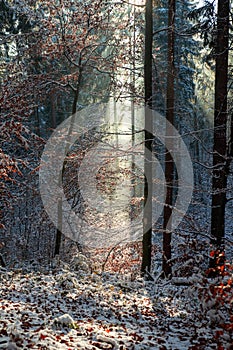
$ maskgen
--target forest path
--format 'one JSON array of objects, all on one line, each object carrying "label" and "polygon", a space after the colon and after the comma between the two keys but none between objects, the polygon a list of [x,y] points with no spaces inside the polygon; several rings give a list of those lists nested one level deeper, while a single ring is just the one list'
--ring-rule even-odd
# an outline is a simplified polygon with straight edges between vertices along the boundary
[{"label": "forest path", "polygon": [[154,285],[146,284],[142,279],[132,282],[121,279],[115,275],[105,274],[101,276],[96,274],[87,274],[79,275],[66,269],[54,272],[43,273],[37,272],[7,272],[1,273],[0,300],[0,349],[26,349],[55,350],[83,349],[160,350],[231,349],[229,335],[217,326],[212,324],[203,316],[198,308],[198,302],[190,293],[189,287],[174,286],[169,282]]}]

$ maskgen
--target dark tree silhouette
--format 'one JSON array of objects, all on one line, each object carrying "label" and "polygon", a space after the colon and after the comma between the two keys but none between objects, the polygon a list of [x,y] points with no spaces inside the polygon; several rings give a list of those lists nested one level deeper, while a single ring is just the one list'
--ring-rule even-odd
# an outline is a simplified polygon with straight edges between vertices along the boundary
[{"label": "dark tree silhouette", "polygon": [[146,0],[145,25],[145,44],[144,73],[145,95],[145,103],[146,107],[145,118],[145,150],[144,171],[145,175],[144,188],[144,200],[143,237],[143,251],[141,271],[146,278],[150,275],[146,272],[150,272],[151,264],[151,255],[152,233],[152,140],[153,138],[152,129],[152,59],[153,28],[153,9],[152,0]]},{"label": "dark tree silhouette", "polygon": [[[174,163],[170,151],[172,148],[172,139],[171,131],[168,124],[166,131],[167,136],[171,136],[168,140],[167,144],[168,146],[166,151],[165,160],[165,168],[166,190],[166,196],[164,208],[163,232],[163,273],[165,277],[171,276],[172,271],[170,262],[171,256],[171,229],[172,215],[173,193],[174,171]],[[175,76],[174,55],[174,51],[175,31],[174,33],[175,15],[176,4],[175,0],[169,0],[168,25],[168,62],[167,81],[166,104],[166,118],[169,123],[173,124],[174,120],[174,82]]]},{"label": "dark tree silhouette", "polygon": [[227,147],[227,98],[228,72],[229,28],[229,0],[218,0],[217,27],[217,33],[215,59],[216,63],[215,72],[215,100],[214,125],[213,165],[212,192],[211,221],[211,232],[212,238],[211,242],[213,246],[212,255],[210,262],[210,267],[213,268],[212,274],[216,274],[218,270],[218,267],[222,265],[224,260],[224,253],[223,240],[225,232],[225,216],[226,194],[228,170]]}]

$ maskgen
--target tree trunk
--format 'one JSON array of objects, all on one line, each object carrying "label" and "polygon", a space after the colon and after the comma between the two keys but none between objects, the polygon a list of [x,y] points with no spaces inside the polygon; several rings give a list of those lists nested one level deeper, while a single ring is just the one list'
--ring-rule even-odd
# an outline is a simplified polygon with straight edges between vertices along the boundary
[{"label": "tree trunk", "polygon": [[[60,200],[58,200],[57,209],[58,220],[56,232],[55,245],[54,256],[59,255],[60,251],[61,242],[62,234],[62,201]],[[51,125],[53,130],[55,130],[57,126],[56,107],[56,94],[54,90],[51,93]]]},{"label": "tree trunk", "polygon": [[218,3],[217,26],[216,61],[215,74],[215,100],[214,123],[213,166],[212,189],[211,223],[211,234],[212,236],[211,243],[213,247],[210,262],[211,274],[214,275],[218,274],[219,267],[224,264],[224,253],[223,240],[225,232],[225,217],[226,193],[228,169],[227,150],[227,95],[228,73],[229,17],[229,0],[219,0]]},{"label": "tree trunk", "polygon": [[0,266],[4,268],[6,267],[6,264],[1,254],[0,255]]},{"label": "tree trunk", "polygon": [[147,271],[150,272],[151,266],[151,255],[152,233],[152,141],[153,139],[152,128],[152,58],[153,27],[153,13],[152,0],[146,0],[145,27],[145,47],[144,70],[145,99],[145,104],[147,108],[145,114],[145,139],[144,162],[144,206],[143,229],[143,247],[142,262],[141,271],[143,276],[148,277]]},{"label": "tree trunk", "polygon": [[[72,116],[67,137],[68,137],[72,134],[73,128],[73,124],[74,124],[77,111],[77,105],[79,97],[80,92],[80,88],[82,77],[82,71],[83,69],[81,64],[82,59],[80,55],[79,62],[79,74],[76,89],[74,93],[74,97],[72,105]],[[63,224],[62,222],[63,218],[62,199],[58,199],[57,211],[58,217],[57,228],[56,232],[55,247],[54,256],[59,255],[60,253],[61,242],[62,234],[62,228]],[[65,158],[64,162],[59,186],[62,187],[62,182],[64,170],[66,162]],[[67,145],[64,151],[66,157],[66,155],[69,149],[69,145]]]},{"label": "tree trunk", "polygon": [[[162,268],[164,277],[168,277],[171,276],[172,270],[170,262],[171,256],[171,233],[173,196],[174,178],[174,164],[173,159],[171,155],[170,150],[172,150],[172,140],[171,129],[168,124],[166,128],[166,136],[171,138],[167,138],[167,146],[165,158],[165,169],[166,191],[166,196],[164,208],[163,227],[163,263]],[[168,33],[168,70],[167,74],[166,111],[166,119],[169,123],[173,124],[174,120],[174,80],[175,76],[174,55],[174,35],[175,37],[174,29],[175,13],[176,5],[175,0],[169,0],[168,25],[169,28]]]}]

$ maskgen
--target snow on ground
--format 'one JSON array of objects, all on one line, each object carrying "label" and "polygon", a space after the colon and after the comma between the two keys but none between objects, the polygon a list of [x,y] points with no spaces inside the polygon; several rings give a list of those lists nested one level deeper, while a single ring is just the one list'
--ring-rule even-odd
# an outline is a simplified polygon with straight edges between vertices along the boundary
[{"label": "snow on ground", "polygon": [[32,272],[19,270],[0,272],[0,349],[38,349],[42,350],[73,349],[84,349],[161,350],[176,350],[215,349],[222,350],[233,349],[228,333],[224,331],[201,314],[198,305],[198,301],[190,291],[190,286],[174,286],[170,281],[153,283],[145,282],[141,279],[131,282],[115,274],[82,274],[64,269],[53,271],[43,272]]}]

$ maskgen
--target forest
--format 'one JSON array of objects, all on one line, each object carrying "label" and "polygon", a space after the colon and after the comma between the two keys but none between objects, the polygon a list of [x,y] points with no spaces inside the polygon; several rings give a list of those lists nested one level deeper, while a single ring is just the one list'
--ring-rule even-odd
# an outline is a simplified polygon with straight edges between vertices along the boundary
[{"label": "forest", "polygon": [[233,4],[228,0],[57,0],[0,0],[0,274],[0,349],[45,349],[191,350],[233,350],[233,22]]}]

